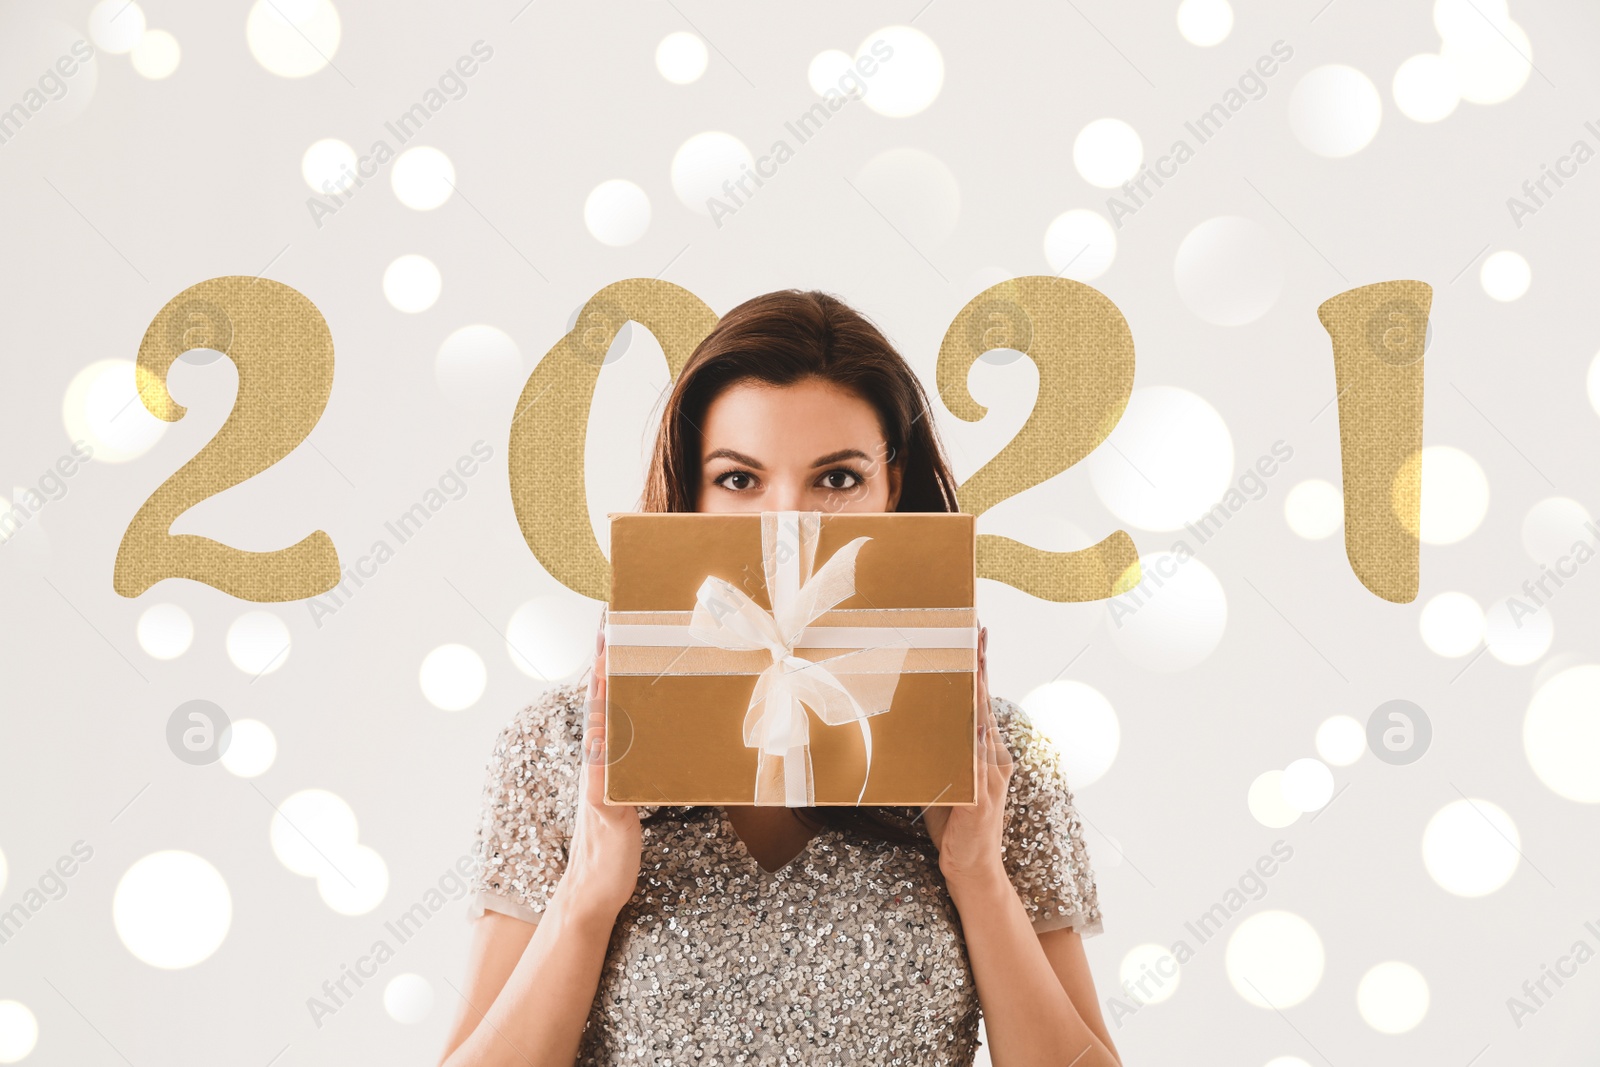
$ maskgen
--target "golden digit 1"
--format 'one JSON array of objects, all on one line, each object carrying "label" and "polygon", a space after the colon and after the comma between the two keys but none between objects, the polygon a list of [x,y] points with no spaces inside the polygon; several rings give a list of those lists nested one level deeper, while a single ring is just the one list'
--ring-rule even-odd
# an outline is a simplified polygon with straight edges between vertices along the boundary
[{"label": "golden digit 1", "polygon": [[1395,280],[1360,287],[1339,294],[1320,305],[1318,315],[1332,341],[1339,415],[1347,557],[1357,578],[1377,596],[1395,603],[1410,603],[1418,594],[1423,406],[1423,360],[1432,289],[1426,282]]},{"label": "golden digit 1", "polygon": [[[1030,416],[1011,443],[957,489],[961,510],[977,515],[1077,464],[1107,438],[1125,410],[1134,380],[1134,347],[1126,320],[1112,301],[1092,287],[1070,279],[1031,275],[1002,282],[980,293],[959,312],[945,334],[936,366],[940,398],[958,418],[975,423],[987,413],[966,388],[967,376],[975,361],[987,351],[1005,347],[1025,353],[1036,365],[1039,377],[1038,395]],[[1038,598],[1058,602],[1103,600],[1137,586],[1141,575],[1137,551],[1130,536],[1119,529],[1089,548],[1071,552],[1049,552],[998,535],[984,534],[977,538],[977,575],[1009,584]]]},{"label": "golden digit 1", "polygon": [[187,412],[169,394],[165,380],[174,361],[190,349],[212,349],[227,355],[237,368],[238,388],[232,411],[214,438],[148,498],[127,527],[115,561],[114,587],[121,596],[136,597],[166,577],[189,578],[250,602],[277,602],[307,598],[331,590],[340,581],[340,566],[333,542],[319,529],[291,547],[265,552],[244,551],[202,536],[169,532],[177,517],[196,504],[273,466],[306,438],[322,414],[332,389],[334,350],[328,325],[311,301],[288,285],[253,277],[219,277],[196,284],[172,299],[153,319],[141,343],[135,367],[139,396],[152,415],[172,423]]},{"label": "golden digit 1", "polygon": [[610,597],[610,566],[595,536],[590,519],[584,475],[586,433],[597,380],[611,343],[625,322],[633,320],[651,332],[663,349],[672,381],[678,377],[694,349],[716,323],[719,317],[690,291],[657,279],[637,278],[616,282],[599,291],[584,305],[573,328],[536,365],[519,398],[510,429],[508,460],[511,495],[519,526],[536,559],[556,579],[582,595],[605,602]]}]

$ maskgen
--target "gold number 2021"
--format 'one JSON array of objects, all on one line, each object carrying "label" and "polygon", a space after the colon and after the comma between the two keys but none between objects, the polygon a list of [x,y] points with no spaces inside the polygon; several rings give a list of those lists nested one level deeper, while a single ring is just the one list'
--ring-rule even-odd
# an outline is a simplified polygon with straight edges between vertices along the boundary
[{"label": "gold number 2021", "polygon": [[[309,299],[286,285],[252,277],[221,277],[193,285],[164,306],[145,332],[136,363],[139,396],[153,415],[171,422],[185,415],[165,386],[169,367],[186,351],[211,348],[233,359],[240,380],[235,406],[217,436],[151,495],[129,523],[117,555],[113,582],[119,594],[135,598],[165,577],[190,578],[245,600],[264,602],[310,598],[338,585],[341,572],[334,544],[320,529],[291,547],[252,553],[197,535],[170,533],[175,518],[199,502],[270,468],[310,435],[332,394],[333,344],[326,322]],[[936,364],[938,394],[954,416],[975,423],[987,414],[967,389],[967,376],[979,356],[997,349],[1015,349],[1033,360],[1039,375],[1038,399],[1016,438],[957,489],[961,510],[975,515],[1072,467],[1106,440],[1126,409],[1134,378],[1134,348],[1128,324],[1113,302],[1089,285],[1063,278],[1030,275],[993,285],[964,306],[946,330]],[[1422,362],[1431,288],[1420,281],[1389,281],[1340,293],[1318,308],[1333,345],[1343,461],[1347,555],[1358,578],[1377,595],[1400,604],[1415,599],[1418,583]],[[687,289],[656,279],[627,279],[604,287],[584,305],[573,328],[552,347],[527,380],[510,427],[509,478],[513,506],[523,537],[546,570],[576,592],[603,601],[609,592],[609,567],[590,524],[583,471],[587,427],[601,365],[623,323],[634,321],[656,336],[674,380],[719,317]],[[1054,553],[988,533],[977,538],[977,573],[1051,602],[1105,600],[1131,588],[1141,579],[1137,551],[1127,532],[1116,530],[1088,549]]]}]

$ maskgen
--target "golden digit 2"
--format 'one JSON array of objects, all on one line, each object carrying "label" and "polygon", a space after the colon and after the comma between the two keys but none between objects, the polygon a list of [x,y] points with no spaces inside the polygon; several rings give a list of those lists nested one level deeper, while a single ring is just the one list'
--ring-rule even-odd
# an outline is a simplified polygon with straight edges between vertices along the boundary
[{"label": "golden digit 2", "polygon": [[313,597],[335,587],[341,578],[336,548],[327,534],[319,529],[291,547],[265,552],[245,551],[202,536],[170,533],[173,522],[192,506],[273,466],[309,435],[324,410],[333,385],[334,349],[327,323],[312,302],[293,288],[263,278],[219,277],[196,284],[172,299],[153,319],[141,343],[136,364],[137,391],[145,407],[158,418],[174,423],[187,412],[168,393],[166,379],[173,362],[190,349],[213,349],[230,357],[238,372],[238,389],[232,411],[215,436],[146,500],[127,527],[115,560],[114,587],[121,596],[136,597],[166,577],[189,578],[250,602],[279,602]]},{"label": "golden digit 2", "polygon": [[1423,431],[1423,361],[1432,287],[1416,280],[1394,280],[1352,289],[1323,302],[1317,313],[1332,342],[1339,416],[1347,557],[1357,578],[1375,594],[1396,604],[1415,600],[1419,586],[1421,459]]},{"label": "golden digit 2", "polygon": [[[1040,384],[1033,409],[1022,428],[1000,453],[957,488],[961,510],[976,515],[1072,467],[1103,442],[1123,415],[1133,387],[1135,359],[1131,331],[1116,305],[1098,290],[1072,279],[1030,275],[1001,282],[979,294],[958,313],[943,338],[936,369],[940,397],[953,414],[967,422],[981,421],[986,412],[966,388],[967,373],[985,352],[1003,347],[1025,353],[1037,366]],[[1129,534],[1119,529],[1091,547],[1073,552],[1049,552],[998,535],[982,534],[977,537],[977,573],[1051,602],[1079,602],[1105,599],[1133,588],[1142,577],[1137,551]]]},{"label": "golden digit 2", "polygon": [[[976,515],[1074,465],[1103,441],[1122,415],[1132,388],[1134,357],[1131,333],[1115,304],[1090,286],[1063,278],[1027,277],[1000,283],[976,297],[954,318],[941,347],[937,370],[940,396],[958,417],[977,422],[985,413],[965,388],[965,375],[979,356],[995,348],[1014,348],[1027,354],[1039,367],[1040,387],[1034,410],[1016,439],[956,491],[963,510]],[[691,292],[667,282],[632,278],[603,288],[582,309],[572,330],[556,344],[532,372],[517,403],[508,446],[510,488],[519,525],[533,554],[551,575],[581,595],[603,601],[609,596],[609,565],[592,531],[583,476],[587,426],[599,372],[613,339],[627,320],[638,322],[659,340],[674,380],[718,317]],[[1107,598],[1138,584],[1138,555],[1128,534],[1118,530],[1093,547],[1075,552],[1053,553],[990,534],[978,537],[978,573],[1049,601],[1088,601]]]}]

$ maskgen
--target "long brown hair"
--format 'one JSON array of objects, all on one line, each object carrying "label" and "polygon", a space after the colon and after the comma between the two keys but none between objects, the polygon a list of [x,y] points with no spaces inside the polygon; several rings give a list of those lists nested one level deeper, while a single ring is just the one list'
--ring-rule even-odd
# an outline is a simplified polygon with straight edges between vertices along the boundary
[{"label": "long brown hair", "polygon": [[[927,398],[914,371],[874,323],[839,299],[825,292],[788,289],[753,297],[728,312],[694,350],[667,398],[641,500],[644,512],[695,512],[701,476],[702,424],[711,402],[733,384],[753,381],[780,387],[817,379],[855,393],[875,408],[888,447],[884,462],[897,470],[900,479],[899,512],[957,512],[956,483],[933,424]],[[910,829],[919,814],[914,808],[821,806],[795,809],[802,821],[872,839],[927,849],[929,838]],[[643,823],[702,816],[708,808],[663,806]]]}]

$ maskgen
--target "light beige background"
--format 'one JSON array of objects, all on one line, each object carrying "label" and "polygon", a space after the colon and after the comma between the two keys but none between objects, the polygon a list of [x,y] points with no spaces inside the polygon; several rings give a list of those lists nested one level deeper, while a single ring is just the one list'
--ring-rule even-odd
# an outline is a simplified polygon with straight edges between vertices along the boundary
[{"label": "light beige background", "polygon": [[[1149,429],[981,517],[978,529],[1061,550],[1126,528],[1146,553],[1187,535],[1119,518],[1104,501],[1144,493],[1169,510],[1199,492],[1204,510],[1280,439],[1294,454],[1188,563],[1214,575],[1222,596],[1152,600],[1142,637],[1111,622],[1104,604],[1050,605],[986,580],[978,591],[996,693],[1020,700],[1054,678],[1092,686],[1113,708],[1121,742],[1103,776],[1076,789],[1099,879],[1106,932],[1086,945],[1102,997],[1121,997],[1119,968],[1136,945],[1196,947],[1170,997],[1124,1018],[1114,1035],[1127,1063],[1573,1064],[1599,1040],[1600,963],[1589,962],[1518,1028],[1505,1003],[1600,922],[1600,809],[1550,788],[1523,751],[1524,718],[1540,684],[1595,657],[1597,578],[1584,567],[1552,600],[1553,644],[1534,662],[1512,666],[1474,643],[1456,657],[1430,651],[1419,621],[1430,599],[1454,590],[1488,608],[1540,574],[1540,554],[1580,536],[1534,508],[1556,496],[1596,509],[1593,286],[1600,164],[1588,163],[1518,228],[1505,203],[1600,119],[1590,5],[1511,1],[1537,67],[1510,98],[1420,124],[1398,110],[1391,83],[1402,61],[1441,49],[1428,4],[1235,2],[1228,38],[1208,48],[1184,40],[1171,3],[792,5],[474,3],[454,6],[336,0],[342,31],[330,65],[300,79],[271,74],[247,47],[248,4],[148,0],[143,13],[182,47],[177,69],[154,81],[105,50],[0,150],[0,356],[5,362],[0,494],[13,501],[71,447],[69,384],[98,360],[132,360],[146,324],[172,295],[208,276],[265,273],[314,299],[334,332],[337,379],[324,417],[302,448],[261,476],[190,511],[176,528],[264,551],[326,529],[350,566],[480,438],[493,456],[337,613],[315,620],[306,604],[251,605],[175,580],[132,602],[112,593],[112,559],[132,512],[221,425],[233,392],[229,363],[177,364],[171,390],[190,412],[134,460],[91,459],[0,551],[0,840],[8,910],[80,839],[94,855],[0,950],[0,1000],[25,1004],[41,1031],[28,1064],[432,1063],[455,1008],[468,932],[461,900],[447,902],[335,1015],[315,1025],[306,1001],[360,957],[469,849],[488,746],[515,709],[580,669],[600,608],[551,581],[518,538],[503,459],[520,383],[591,293],[617,278],[661,275],[722,310],[774,287],[819,287],[842,295],[878,321],[929,383],[943,327],[972,295],[1008,274],[1054,273],[1044,236],[1057,215],[1106,203],[1074,165],[1073,140],[1094,119],[1128,122],[1152,161],[1279,39],[1294,57],[1118,231],[1112,263],[1092,281],[1126,314],[1137,346],[1136,391],[1168,386],[1204,400],[1226,429],[1227,451]],[[1284,503],[1302,481],[1340,482],[1332,361],[1315,307],[1350,286],[1404,276],[1435,286],[1424,441],[1470,455],[1488,484],[1488,512],[1458,543],[1422,546],[1422,595],[1404,607],[1382,602],[1355,582],[1339,542],[1293,533]],[[909,23],[938,47],[943,82],[923,111],[896,118],[851,101],[722,226],[674,194],[672,158],[693,135],[721,129],[761,154],[817,97],[806,81],[812,57]],[[403,206],[385,169],[318,229],[308,211],[301,155],[323,137],[367,147],[479,39],[494,53],[418,137],[454,163],[456,193],[432,211]],[[216,951],[190,968],[153,968],[130,951],[112,918],[118,882],[142,858],[169,849],[201,856],[226,883],[232,918]],[[1333,766],[1334,800],[1281,830],[1261,825],[1246,802],[1257,776],[1317,754],[1318,725],[1400,697],[1419,703],[1433,721],[1433,748],[1418,763]],[[633,506],[665,368],[650,337],[632,329],[601,374],[585,473],[593,518]],[[387,876],[355,915],[338,913],[273,851],[274,810],[310,788],[342,797]],[[1423,834],[1436,813],[1465,797],[1493,803],[1515,824],[1521,853],[1503,887],[1475,898],[1449,892],[1423,864]],[[1278,1011],[1248,1003],[1229,973],[1227,941],[1252,915],[1281,909],[1315,929],[1326,957],[1309,996]],[[1369,144],[1343,159],[1316,154],[1294,132],[1291,102],[1301,78],[1331,63],[1357,68],[1377,87],[1382,119]],[[255,778],[180,762],[165,741],[172,710],[198,698],[271,729],[277,759]],[[89,21],[91,3],[51,0],[0,11],[0,108],[17,101]],[[1028,414],[1037,379],[1027,359],[978,364],[971,385],[990,415],[973,426],[934,411],[962,478],[999,450]],[[1432,1002],[1409,1033],[1381,1034],[1357,1010],[1362,975],[1391,959],[1417,968]],[[1250,219],[1262,250],[1236,261],[1198,257],[1199,297],[1181,292],[1174,261],[1191,230],[1222,215]],[[642,237],[612,248],[585,228],[585,197],[619,177],[643,189],[652,210]],[[469,708],[441,711],[418,683],[424,657],[450,643],[477,653],[487,684]],[[1184,930],[1281,838],[1295,853],[1209,944]],[[257,609],[281,619],[290,647],[268,674],[241,671],[226,653],[230,626]],[[447,336],[474,323],[504,331],[517,354],[474,377],[435,363]],[[437,303],[412,315],[384,299],[385,267],[406,253],[429,257],[444,279]],[[175,604],[193,620],[193,647],[163,662],[140,645],[141,613]],[[703,77],[674,86],[655,67],[657,43],[678,31],[711,43]],[[1479,281],[1483,260],[1504,249],[1526,258],[1533,281],[1520,300],[1493,300]],[[401,1024],[384,1009],[384,986],[401,974],[419,975],[434,997],[421,1023]],[[1593,690],[1569,735],[1591,788],[1596,775]],[[1060,729],[1071,761],[1109,752],[1077,719]],[[1211,321],[1264,293],[1259,315],[1236,326]]]}]

